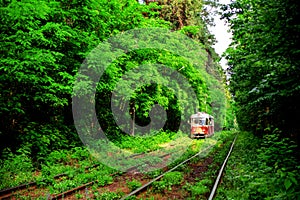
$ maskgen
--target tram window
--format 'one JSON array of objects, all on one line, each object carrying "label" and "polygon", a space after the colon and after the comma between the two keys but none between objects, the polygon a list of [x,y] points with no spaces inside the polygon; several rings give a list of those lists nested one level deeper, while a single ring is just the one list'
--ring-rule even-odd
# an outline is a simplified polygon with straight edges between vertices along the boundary
[{"label": "tram window", "polygon": [[206,125],[207,124],[205,119],[198,119],[196,118],[192,120],[193,125],[194,124],[201,125]]},{"label": "tram window", "polygon": [[199,119],[199,125],[205,125],[205,119]]},{"label": "tram window", "polygon": [[195,118],[192,120],[193,125],[194,124],[198,124],[199,123],[199,119]]}]

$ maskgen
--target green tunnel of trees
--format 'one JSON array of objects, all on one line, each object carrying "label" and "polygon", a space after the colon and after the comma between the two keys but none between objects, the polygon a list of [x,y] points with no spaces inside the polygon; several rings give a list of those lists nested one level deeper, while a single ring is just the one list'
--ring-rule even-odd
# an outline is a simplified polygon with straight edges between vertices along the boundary
[{"label": "green tunnel of trees", "polygon": [[[170,1],[164,0],[153,3],[141,4],[134,0],[116,0],[60,1],[6,0],[1,2],[1,31],[0,88],[1,92],[0,111],[0,150],[4,158],[8,151],[14,151],[25,146],[31,154],[41,157],[54,149],[69,148],[73,146],[82,145],[75,130],[72,114],[72,98],[73,86],[77,72],[85,58],[98,44],[115,35],[136,28],[157,27],[164,28],[181,33],[198,42],[203,48],[205,57],[200,64],[208,75],[204,75],[196,66],[192,66],[183,59],[166,51],[134,51],[121,58],[111,65],[112,72],[107,72],[98,89],[99,98],[96,107],[103,127],[113,133],[120,131],[114,130],[113,117],[107,110],[114,80],[116,81],[133,66],[150,62],[168,65],[178,70],[185,66],[184,74],[194,86],[199,102],[199,109],[209,112],[216,117],[217,126],[233,127],[235,111],[239,128],[262,135],[276,131],[285,137],[291,137],[299,140],[299,128],[298,124],[300,112],[299,57],[299,6],[295,0],[266,1],[258,0],[238,0],[223,6],[222,16],[230,25],[233,35],[233,42],[224,55],[228,58],[229,90],[224,89],[225,82],[222,70],[218,63],[219,57],[212,48],[216,38],[208,32],[208,25],[212,23],[204,4],[214,5],[216,1],[204,1],[178,0]],[[168,112],[169,120],[165,128],[169,129],[176,128],[181,110],[177,99],[171,91],[159,85],[146,85],[138,89],[130,101],[142,112],[136,112],[136,121],[140,126],[149,123],[148,113],[154,104],[161,104]],[[234,102],[232,107],[229,102]]]},{"label": "green tunnel of trees", "polygon": [[[96,105],[99,120],[104,129],[113,134],[120,132],[115,126],[112,115],[109,111],[110,97],[115,81],[133,66],[151,62],[171,66],[176,70],[185,67],[182,73],[189,81],[194,89],[199,101],[198,108],[211,113],[216,116],[216,127],[221,129],[224,123],[227,127],[233,126],[233,119],[232,108],[228,109],[229,104],[226,99],[229,95],[225,95],[223,71],[217,62],[219,58],[211,46],[215,41],[214,37],[208,32],[207,26],[211,21],[202,1],[163,1],[159,3],[141,4],[134,0],[88,0],[38,1],[28,0],[22,1],[6,0],[1,2],[1,31],[0,35],[1,43],[0,88],[1,92],[0,111],[0,147],[1,155],[4,159],[8,152],[24,148],[31,155],[36,158],[42,157],[53,150],[74,147],[82,144],[75,130],[72,112],[72,98],[73,86],[77,72],[86,57],[98,44],[115,35],[134,28],[160,27],[181,33],[196,41],[202,47],[204,57],[199,62],[199,66],[193,66],[185,60],[169,52],[160,50],[152,51],[145,50],[132,52],[121,58],[111,65],[110,70],[102,78],[97,88]],[[136,117],[137,124],[144,125],[150,122],[148,114],[154,104],[161,104],[167,111],[168,120],[163,129],[174,130],[179,126],[180,116],[182,111],[172,91],[160,85],[153,84],[140,87],[131,99],[137,108]],[[197,68],[202,67],[206,75],[201,74]],[[214,4],[214,1],[206,3]]]}]

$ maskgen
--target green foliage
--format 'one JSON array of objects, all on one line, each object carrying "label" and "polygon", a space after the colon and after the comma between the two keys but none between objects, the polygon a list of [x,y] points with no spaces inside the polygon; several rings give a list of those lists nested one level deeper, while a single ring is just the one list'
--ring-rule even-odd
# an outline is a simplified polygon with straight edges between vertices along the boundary
[{"label": "green foliage", "polygon": [[92,160],[90,153],[87,148],[79,147],[75,147],[70,150],[59,150],[53,151],[45,158],[44,163],[50,165],[58,163],[61,164],[67,164],[71,165],[73,164]]},{"label": "green foliage", "polygon": [[[44,158],[44,162],[39,166],[41,170],[37,170],[33,165],[31,160],[28,156],[30,152],[30,147],[18,150],[18,154],[14,154],[8,151],[6,156],[8,159],[0,162],[1,170],[1,180],[0,189],[16,186],[22,183],[27,183],[31,181],[37,181],[38,187],[48,188],[50,192],[55,193],[62,192],[67,188],[71,188],[94,180],[97,186],[103,186],[112,183],[113,179],[110,175],[115,171],[101,164],[91,156],[89,152],[86,148],[76,147],[70,150],[59,150],[51,152],[48,156]],[[58,181],[54,177],[59,174],[63,174]]]},{"label": "green foliage", "polygon": [[[17,150],[17,154],[14,154],[8,150],[7,155],[8,153],[7,158],[4,162],[0,160],[0,189],[11,187],[15,185],[27,182],[34,179],[34,177],[32,177],[32,173],[34,169],[28,150],[30,148],[25,148]],[[12,180],[10,181],[7,180]]]},{"label": "green foliage", "polygon": [[205,69],[206,73],[201,72],[207,88],[208,92],[204,94],[204,98],[200,99],[204,104],[200,106],[201,110],[212,114],[215,118],[215,126],[216,130],[220,130],[223,126],[225,117],[225,104],[226,100],[224,94],[225,92],[223,84],[224,77],[222,68],[217,62],[219,61],[219,57],[213,48],[211,47],[216,41],[213,35],[208,31],[208,25],[213,25],[212,13],[208,11],[206,7],[214,8],[218,6],[217,1],[213,0],[214,1],[189,0],[183,1],[178,0],[170,1],[164,0],[159,2],[162,6],[161,14],[164,19],[171,22],[174,29],[182,33],[183,33],[199,42],[207,52],[207,59],[205,65]]},{"label": "green foliage", "polygon": [[[136,0],[126,1],[103,1],[95,0],[71,2],[66,0],[62,1],[28,1],[9,1],[1,2],[1,32],[0,36],[1,44],[1,65],[0,69],[1,75],[1,93],[0,110],[1,120],[0,133],[1,141],[0,152],[7,146],[15,146],[14,151],[24,143],[32,143],[32,156],[43,157],[54,149],[66,148],[72,142],[78,142],[79,139],[74,130],[70,104],[75,72],[76,73],[89,51],[97,46],[99,42],[119,32],[138,27],[145,27],[156,19],[145,18],[142,13],[150,13],[155,16],[154,11],[141,5]],[[157,19],[153,26],[164,26],[161,20]]]},{"label": "green foliage", "polygon": [[[262,147],[258,150],[259,154],[259,158],[263,161],[269,166],[273,166],[277,168],[283,168],[281,167],[286,166],[287,162],[289,167],[292,167],[297,165],[297,160],[293,159],[295,158],[295,154],[299,154],[297,152],[297,146],[294,141],[291,140],[287,138],[282,138],[281,133],[282,135],[282,132],[278,130],[274,130],[272,134],[263,136],[263,140]],[[285,169],[288,170],[290,169]]]},{"label": "green foliage", "polygon": [[[177,26],[172,16],[166,15],[159,19],[165,11],[170,8],[152,4],[148,6],[139,4],[136,0],[88,0],[68,1],[47,0],[35,1],[30,0],[18,1],[1,1],[0,16],[0,53],[0,91],[0,114],[1,188],[13,186],[36,179],[39,187],[47,187],[51,193],[57,193],[91,181],[96,181],[96,185],[103,186],[112,183],[111,174],[113,170],[102,165],[94,169],[85,169],[85,167],[98,163],[90,155],[87,149],[82,147],[73,125],[71,101],[75,76],[84,59],[99,43],[116,34],[138,27],[162,27],[169,28],[173,25]],[[185,14],[188,18],[180,31],[185,34],[197,40],[200,46],[205,46],[205,50],[197,52],[195,67],[183,58],[162,49],[148,49],[133,51],[118,59],[111,64],[98,84],[96,97],[99,120],[111,139],[120,147],[135,152],[145,152],[158,149],[159,145],[167,142],[176,137],[173,132],[180,125],[181,113],[191,114],[195,110],[184,110],[188,102],[179,102],[174,90],[186,99],[190,98],[186,92],[181,90],[178,83],[173,90],[158,84],[141,86],[133,94],[129,102],[135,103],[137,111],[136,115],[138,124],[144,125],[149,122],[149,114],[153,105],[159,104],[167,110],[168,120],[162,132],[153,134],[150,129],[150,137],[132,137],[120,135],[120,129],[114,124],[108,124],[115,121],[109,109],[111,93],[122,76],[136,66],[154,63],[165,65],[181,73],[188,81],[197,95],[199,109],[214,113],[218,122],[223,121],[225,110],[221,107],[225,105],[222,82],[218,64],[211,64],[211,59],[218,59],[210,47],[213,42],[213,37],[209,33],[205,24],[198,12],[203,9],[202,1],[186,1],[187,10],[182,10],[183,1],[175,9],[179,12],[178,19]],[[183,176],[178,172],[169,177],[164,178],[161,183],[170,189],[172,185],[180,184]],[[96,199],[118,199],[123,195],[114,193],[103,193]],[[158,70],[150,66],[146,74],[135,74],[136,81],[141,75],[151,79],[150,75]],[[82,81],[84,88],[79,95],[85,95],[90,88],[89,82]],[[60,182],[55,182],[54,175],[65,173]],[[132,188],[137,187],[138,183],[130,183]],[[205,65],[211,75],[206,76]],[[186,56],[191,53],[187,46]],[[174,42],[177,38],[171,38],[169,42]],[[190,149],[188,155],[196,152]],[[128,41],[122,41],[126,47]],[[104,55],[106,59],[112,55]],[[286,186],[291,187],[288,180]]]},{"label": "green foliage", "polygon": [[168,182],[169,185],[179,185],[183,180],[183,174],[180,172],[176,171],[172,171],[172,172],[167,173],[163,178],[164,181]]},{"label": "green foliage", "polygon": [[131,192],[132,191],[133,191],[142,186],[142,183],[137,180],[133,179],[132,181],[127,181],[127,185]]},{"label": "green foliage", "polygon": [[205,180],[202,180],[198,182],[197,182],[193,185],[192,185],[188,183],[184,186],[185,189],[190,192],[191,197],[196,198],[194,197],[198,197],[205,194],[206,192],[207,194],[210,190],[209,186],[212,184],[212,181],[207,179],[203,179]]},{"label": "green foliage", "polygon": [[157,192],[162,192],[166,189],[168,190],[172,190],[172,186],[175,185],[180,185],[183,180],[183,176],[182,172],[174,171],[173,171],[164,175],[164,178],[163,176],[162,180],[154,182],[153,185],[153,190]]},{"label": "green foliage", "polygon": [[243,133],[239,134],[234,150],[228,162],[225,173],[226,174],[222,184],[218,190],[217,199],[221,199],[224,197],[232,199],[297,199],[299,195],[299,183],[300,179],[299,174],[299,155],[295,153],[295,146],[292,141],[286,140],[283,143],[278,134],[267,135],[262,139],[256,137],[249,133]]},{"label": "green foliage", "polygon": [[96,198],[98,200],[117,200],[121,198],[122,198],[123,194],[124,195],[123,193],[109,192],[104,192],[104,193],[97,195]]},{"label": "green foliage", "polygon": [[[42,163],[44,156],[57,149],[72,147],[80,142],[74,130],[71,112],[71,98],[75,74],[88,53],[102,41],[115,34],[137,27],[162,27],[169,28],[170,23],[158,17],[167,9],[154,4],[148,6],[139,4],[136,0],[127,1],[109,0],[101,1],[97,0],[79,1],[42,1],[38,2],[27,0],[22,2],[16,1],[9,1],[1,2],[1,32],[0,36],[1,44],[1,64],[0,71],[2,75],[0,79],[1,83],[0,87],[1,91],[0,112],[1,118],[0,133],[1,141],[0,152],[6,147],[11,147],[13,152],[25,143],[31,143],[31,156]],[[201,103],[205,95],[208,101],[207,89],[200,73],[181,58],[166,52],[143,50],[128,54],[126,58],[120,58],[112,69],[106,73],[108,79],[99,83],[99,90],[104,99],[108,97],[113,88],[115,82],[125,72],[138,64],[145,64],[151,62],[161,63],[176,69],[184,67],[183,73],[189,80],[196,92]],[[168,116],[170,119],[166,129],[173,127],[182,111],[172,91],[159,86],[155,87],[145,86],[135,93],[131,101],[136,102],[138,107],[137,122],[141,124],[147,123],[149,110],[153,104],[159,103],[169,110]],[[202,35],[208,33],[203,28],[206,24],[197,21],[198,13],[202,8],[202,2],[186,2],[187,8],[184,12],[190,18],[183,28],[183,33],[195,35],[199,28]],[[109,101],[99,102],[98,107],[108,108]],[[113,121],[109,113],[103,115],[104,121]],[[113,133],[118,132],[116,125],[108,128]],[[199,66],[206,64],[199,62]],[[88,84],[84,88],[88,91]],[[146,91],[144,95],[139,93]],[[201,109],[206,106],[200,105]],[[176,8],[181,9],[181,5]],[[101,124],[106,128],[106,124]]]},{"label": "green foliage", "polygon": [[298,116],[300,112],[299,101],[299,68],[299,33],[300,31],[297,20],[299,17],[299,4],[293,1],[273,0],[266,2],[262,0],[237,0],[229,5],[225,6],[223,15],[228,21],[233,33],[233,41],[230,48],[227,51],[226,56],[229,62],[230,86],[230,90],[233,95],[237,108],[237,119],[241,128],[262,133],[266,128],[286,130],[283,134],[289,135],[298,134],[299,130],[294,116]]},{"label": "green foliage", "polygon": [[153,151],[159,149],[159,144],[167,143],[176,137],[179,137],[180,134],[172,132],[166,131],[167,132],[161,131],[160,132],[154,135],[148,136],[137,136],[133,137],[126,135],[121,135],[114,143],[120,147],[120,148],[125,149],[131,150],[132,152],[139,153]]},{"label": "green foliage", "polygon": [[212,1],[206,1],[204,2],[200,0],[185,0],[187,1],[174,0],[172,1],[164,0],[159,2],[161,5],[161,11],[160,11],[162,18],[167,21],[171,22],[173,29],[180,30],[184,33],[191,37],[196,39],[206,46],[208,48],[215,42],[215,38],[208,30],[208,24],[212,24],[212,19],[210,19],[210,16],[204,6],[208,4],[212,7],[216,7]]},{"label": "green foliage", "polygon": [[[149,114],[154,104],[159,104],[166,110],[168,119],[163,130],[177,131],[180,124],[180,120],[187,121],[189,114],[195,111],[187,108],[191,101],[187,92],[181,88],[186,85],[178,83],[176,77],[157,77],[156,80],[152,80],[162,69],[161,65],[166,66],[174,70],[180,71],[188,81],[196,95],[199,102],[197,106],[202,110],[205,106],[205,99],[209,96],[207,87],[199,70],[203,70],[204,59],[197,57],[198,66],[194,66],[183,57],[179,56],[167,51],[158,49],[140,49],[126,54],[125,56],[119,58],[108,68],[98,84],[96,97],[97,101],[96,106],[98,114],[102,127],[107,127],[106,130],[108,137],[116,133],[114,119],[109,106],[111,94],[114,89],[122,95],[132,94],[130,99],[124,98],[113,103],[123,112],[123,105],[130,101],[130,110],[135,109],[135,113],[136,123],[140,125],[147,125],[150,121]],[[138,88],[129,89],[136,83],[140,83],[142,78],[144,83],[154,81],[158,84],[145,84]],[[126,121],[119,126],[126,130],[130,129],[129,125]],[[182,44],[176,37],[168,42],[175,44]],[[122,45],[127,45],[127,40],[123,41],[117,41]],[[174,88],[167,88],[165,85],[170,82]],[[120,79],[125,73],[129,73],[122,81]],[[161,49],[166,48],[161,43]],[[118,82],[118,89],[114,88]],[[138,66],[146,66],[143,68],[138,68]],[[159,118],[161,116],[155,116]]]}]

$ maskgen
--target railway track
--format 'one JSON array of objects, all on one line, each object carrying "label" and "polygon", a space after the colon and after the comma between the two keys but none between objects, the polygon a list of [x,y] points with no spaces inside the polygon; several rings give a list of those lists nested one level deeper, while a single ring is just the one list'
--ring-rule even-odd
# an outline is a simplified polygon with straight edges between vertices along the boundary
[{"label": "railway track", "polygon": [[[98,182],[99,181],[95,180],[72,189],[58,194],[52,195],[51,194],[50,199],[69,199],[67,198],[77,192],[81,191],[86,190],[87,187],[92,185]],[[134,171],[138,169],[142,164],[138,164],[138,165],[131,167],[127,169],[125,175]],[[160,158],[165,158],[171,155],[169,154],[171,153],[166,153],[168,154],[161,155]],[[112,174],[109,176],[123,175],[122,173],[116,172]],[[146,164],[150,164],[148,163],[146,162]],[[138,154],[136,155],[141,155],[139,154]]]},{"label": "railway track", "polygon": [[[37,182],[35,181],[31,181],[33,182],[26,183],[16,186],[9,188],[5,188],[7,189],[0,190],[0,200],[5,199],[7,199],[13,196],[15,192],[24,190],[29,189],[35,189],[37,186]],[[57,179],[58,179],[64,176],[67,176],[67,173],[63,173],[56,175],[52,178]]]},{"label": "railway track", "polygon": [[[121,200],[125,200],[134,195],[138,195],[140,192],[144,191],[154,183],[154,182],[159,180],[167,174],[173,171],[179,167],[189,162],[190,161],[203,153],[205,152],[203,151],[207,151],[212,147],[209,147],[205,149],[192,156],[189,158],[178,164],[174,167],[168,170],[162,174],[153,179],[142,186],[138,188],[130,193],[121,198]],[[233,149],[237,136],[237,134],[232,142],[230,149],[219,171],[218,175],[216,179],[213,187],[210,193],[209,200],[212,200],[215,195],[219,183],[227,162]]]},{"label": "railway track", "polygon": [[229,151],[220,169],[217,177],[215,181],[214,185],[212,189],[209,197],[208,200],[212,200],[214,197],[217,190],[218,184],[219,186],[220,180],[221,178],[226,165],[229,158],[233,149],[235,142],[237,138],[237,135],[236,135],[232,143]]},{"label": "railway track", "polygon": [[[33,182],[26,183],[13,187],[0,190],[0,200],[9,199],[10,199],[17,193],[21,193],[26,190],[30,190],[32,191],[39,188],[36,186],[38,185],[37,181],[31,181]],[[72,194],[81,190],[85,190],[87,187],[99,182],[96,179],[95,181],[91,181],[82,185],[69,190],[65,191],[64,192],[52,195],[48,194],[45,199],[60,199],[64,198],[64,199]],[[135,166],[131,167],[126,170],[128,174],[129,173],[133,171],[139,169],[137,168],[144,164],[150,164],[146,162],[145,163],[139,164]],[[59,179],[65,176],[68,176],[68,173],[62,173],[60,174],[56,175],[52,178],[56,179]],[[87,171],[94,168],[99,166],[101,164],[99,163],[97,164],[93,164],[95,165],[85,167],[85,171]],[[132,158],[144,155],[146,153],[137,153],[124,158]],[[108,176],[114,177],[122,174],[123,173],[117,172],[113,173]],[[170,156],[170,153],[167,153],[158,157],[162,158],[166,158],[166,157]]]},{"label": "railway track", "polygon": [[[37,189],[37,185],[38,185],[37,181],[32,181],[27,183],[26,183],[16,186],[0,190],[0,200],[7,199],[9,199],[17,193],[22,193],[23,190],[32,190]],[[53,179],[57,180],[65,176],[68,176],[68,173],[62,173],[54,176],[53,175]],[[101,164],[99,163],[89,166],[85,167],[85,171],[87,171],[94,168],[99,166]],[[131,158],[145,154],[146,153],[136,153],[138,154],[134,154],[127,157],[125,158]],[[84,184],[87,186],[92,184],[92,182],[91,182]],[[111,174],[111,176],[112,176],[118,173],[113,173],[115,174]],[[60,195],[57,195],[57,197],[60,197]],[[80,186],[77,188],[80,189]],[[49,197],[52,195],[48,196]]]},{"label": "railway track", "polygon": [[[155,178],[148,178],[146,182],[144,182],[142,186],[134,190],[121,198],[125,200],[134,195],[138,195],[140,193],[144,191],[151,186],[154,182],[159,180],[166,175],[166,174],[175,170],[179,167],[189,162],[195,158],[205,154],[210,151],[213,145],[211,145],[178,164],[170,169],[167,167],[163,169],[163,173]],[[87,188],[93,186],[91,185],[97,184],[98,180],[94,180],[69,190],[65,191],[61,193],[50,195],[49,193],[46,197],[46,199],[70,199],[74,199],[74,194],[80,192],[87,195]],[[5,199],[10,199],[10,197],[14,196],[15,192],[18,192],[30,188],[33,190],[38,187],[36,182],[29,182],[31,183],[24,184],[14,187],[6,189],[0,191],[0,200]],[[227,161],[232,151],[236,138],[235,137],[231,145],[229,152],[226,157],[220,170],[210,194],[209,200],[213,199],[219,182],[221,177]],[[137,171],[138,167],[142,164],[140,164],[133,167],[127,169],[127,173],[120,173],[116,172],[109,175],[113,177],[124,176],[125,181],[127,174]],[[63,173],[55,176],[56,180],[64,176],[67,176],[67,173]],[[87,170],[96,167],[101,164],[97,164],[84,168]],[[162,158],[166,158],[171,154],[169,153],[159,156]],[[139,156],[143,155],[143,153],[132,155],[129,157]],[[88,197],[91,198],[91,196]],[[72,197],[73,194],[73,198]]]}]

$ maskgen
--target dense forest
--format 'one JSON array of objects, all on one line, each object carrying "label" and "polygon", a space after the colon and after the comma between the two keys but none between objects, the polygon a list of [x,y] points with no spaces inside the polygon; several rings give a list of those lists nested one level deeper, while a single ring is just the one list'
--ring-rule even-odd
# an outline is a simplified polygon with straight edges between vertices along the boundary
[{"label": "dense forest", "polygon": [[235,100],[237,118],[241,129],[250,131],[260,134],[265,134],[277,130],[285,137],[292,137],[299,140],[299,128],[297,124],[300,112],[300,88],[299,77],[300,73],[299,62],[299,23],[297,19],[299,18],[299,5],[294,1],[278,0],[280,1],[263,1],[257,0],[253,1],[239,0],[229,5],[223,6],[224,11],[223,16],[229,23],[233,34],[233,42],[228,50],[226,54],[229,64],[228,72],[231,76],[230,81],[230,90]]},{"label": "dense forest", "polygon": [[222,16],[230,26],[232,33],[232,43],[225,53],[229,67],[227,71],[229,75],[229,90],[234,101],[237,120],[240,129],[251,133],[240,135],[240,141],[236,148],[228,167],[225,183],[220,189],[219,198],[244,199],[299,199],[299,184],[300,180],[299,173],[299,152],[300,130],[298,125],[300,110],[300,85],[299,78],[300,74],[299,49],[300,34],[299,18],[300,11],[298,2],[293,0],[235,0],[231,4],[222,6]]},{"label": "dense forest", "polygon": [[[300,129],[297,124],[300,113],[300,51],[299,5],[296,0],[236,0],[226,5],[220,4],[218,0],[83,0],[2,0],[0,4],[0,39],[1,43],[0,72],[0,143],[1,189],[27,182],[35,171],[39,170],[48,175],[64,172],[66,166],[81,162],[90,165],[95,164],[84,145],[87,139],[97,142],[99,129],[103,130],[105,136],[117,146],[135,153],[143,153],[157,149],[159,145],[174,139],[177,133],[187,136],[189,132],[189,116],[199,111],[204,111],[215,117],[215,132],[225,130],[223,140],[235,130],[241,132],[240,142],[234,155],[234,163],[229,163],[229,167],[220,196],[242,199],[294,199],[299,193],[299,155]],[[209,8],[217,8],[232,31],[232,43],[223,55],[218,55],[213,47],[217,40],[207,27],[215,25]],[[228,68],[224,71],[219,63],[221,56],[227,59]],[[41,185],[55,185],[54,181],[42,179]],[[57,160],[62,166],[51,168]],[[86,132],[88,137],[82,137],[77,132]],[[244,186],[242,192],[236,192],[240,186]],[[113,173],[106,167],[107,175]],[[104,64],[104,70],[98,68]],[[13,179],[11,183],[4,180]],[[141,137],[146,133],[149,137]]]},{"label": "dense forest", "polygon": [[[159,104],[166,110],[167,120],[162,130],[177,131],[180,125],[180,121],[188,122],[188,117],[183,119],[183,112],[187,117],[198,110],[212,113],[216,118],[216,128],[221,129],[225,123],[228,127],[233,126],[233,113],[229,108],[229,95],[225,96],[224,76],[221,67],[217,62],[219,58],[211,46],[215,41],[214,36],[210,34],[207,27],[211,22],[211,16],[207,12],[202,1],[162,1],[158,3],[140,3],[134,0],[126,1],[104,1],[93,0],[89,1],[1,1],[1,109],[1,144],[0,148],[3,158],[11,152],[25,151],[35,159],[41,159],[54,149],[69,148],[82,145],[75,128],[72,113],[72,99],[76,101],[76,96],[83,96],[90,89],[88,79],[81,77],[76,79],[79,68],[92,50],[112,36],[125,32],[134,28],[162,28],[183,34],[187,37],[194,40],[199,47],[198,58],[193,58],[197,63],[191,63],[184,58],[165,50],[163,46],[157,46],[154,50],[144,49],[136,49],[114,60],[97,83],[96,102],[97,118],[108,137],[117,139],[120,135],[124,135],[124,128],[130,129],[129,125],[122,124],[118,128],[110,107],[112,93],[121,77],[136,66],[152,63],[168,66],[181,73],[192,87],[198,101],[195,109],[187,110],[182,102],[190,101],[189,94],[179,88],[179,83],[171,90],[160,84],[146,84],[138,88],[129,99],[129,109],[124,113],[131,113],[131,119],[134,115],[137,125],[144,126],[150,122],[149,113],[154,105]],[[149,67],[148,71],[134,75],[133,82],[142,76],[146,77],[153,73],[157,73],[157,67]],[[112,54],[105,54],[101,59],[111,59]],[[126,40],[119,41],[119,46],[126,46]],[[179,39],[173,38],[170,43],[180,43]],[[184,48],[185,54],[190,54],[188,47]],[[183,101],[178,101],[179,95],[185,97]],[[75,84],[75,80],[81,80],[81,84]],[[175,95],[174,91],[181,91],[181,94]],[[214,7],[214,2],[206,2]],[[135,110],[134,114],[130,111]]]}]

